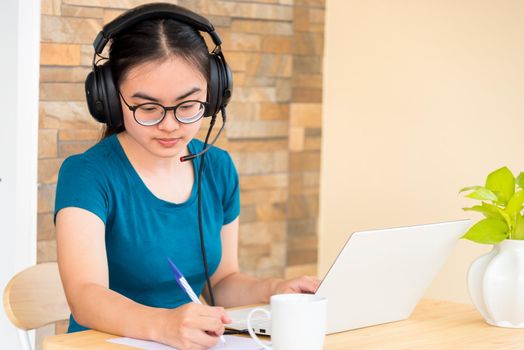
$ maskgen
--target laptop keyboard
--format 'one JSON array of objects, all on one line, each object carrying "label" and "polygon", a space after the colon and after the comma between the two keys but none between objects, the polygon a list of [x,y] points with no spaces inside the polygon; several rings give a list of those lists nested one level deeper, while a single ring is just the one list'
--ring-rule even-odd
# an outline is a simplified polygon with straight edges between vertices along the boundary
[{"label": "laptop keyboard", "polygon": [[263,320],[257,320],[254,322],[252,322],[252,325],[254,325],[260,328],[264,328],[266,329],[270,328],[271,324],[270,320],[265,319]]},{"label": "laptop keyboard", "polygon": [[[226,326],[231,329],[242,330],[247,328],[247,317],[252,308],[246,308],[242,309],[239,309],[227,312],[232,319],[232,323]],[[260,313],[255,313],[251,319],[252,326],[256,329],[258,334],[269,334],[271,327],[271,322],[264,314]],[[269,310],[269,304],[262,307]]]}]

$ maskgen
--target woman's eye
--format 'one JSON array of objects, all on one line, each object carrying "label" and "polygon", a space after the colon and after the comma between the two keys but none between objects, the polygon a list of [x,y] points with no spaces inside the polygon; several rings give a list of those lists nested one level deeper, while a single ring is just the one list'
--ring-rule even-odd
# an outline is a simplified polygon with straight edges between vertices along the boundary
[{"label": "woman's eye", "polygon": [[154,106],[142,106],[141,109],[145,112],[154,112],[158,110],[158,108]]}]

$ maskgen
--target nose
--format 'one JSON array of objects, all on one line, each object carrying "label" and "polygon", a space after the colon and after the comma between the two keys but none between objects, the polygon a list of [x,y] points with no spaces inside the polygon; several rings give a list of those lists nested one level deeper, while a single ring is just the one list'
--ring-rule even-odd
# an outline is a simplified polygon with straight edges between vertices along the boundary
[{"label": "nose", "polygon": [[170,131],[179,129],[181,123],[176,119],[174,110],[168,110],[163,120],[158,125],[159,129]]}]

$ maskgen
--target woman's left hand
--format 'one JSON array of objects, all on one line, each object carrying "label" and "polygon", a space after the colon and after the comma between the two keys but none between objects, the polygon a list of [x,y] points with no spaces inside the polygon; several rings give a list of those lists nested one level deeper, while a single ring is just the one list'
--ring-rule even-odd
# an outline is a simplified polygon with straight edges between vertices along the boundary
[{"label": "woman's left hand", "polygon": [[320,284],[320,279],[315,276],[302,276],[297,278],[286,280],[281,280],[276,283],[271,294],[297,293],[315,293],[318,288]]}]

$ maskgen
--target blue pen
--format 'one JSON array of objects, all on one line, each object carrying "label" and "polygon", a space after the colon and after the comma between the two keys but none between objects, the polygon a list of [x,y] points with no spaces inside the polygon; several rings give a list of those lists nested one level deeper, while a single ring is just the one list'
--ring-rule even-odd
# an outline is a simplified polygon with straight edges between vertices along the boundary
[{"label": "blue pen", "polygon": [[[175,275],[175,279],[179,286],[185,291],[192,301],[198,304],[202,304],[198,297],[194,292],[189,284],[185,278],[176,266],[168,256],[167,259]],[[226,341],[223,335],[221,335],[220,338],[224,345],[225,343],[226,345]]]}]

